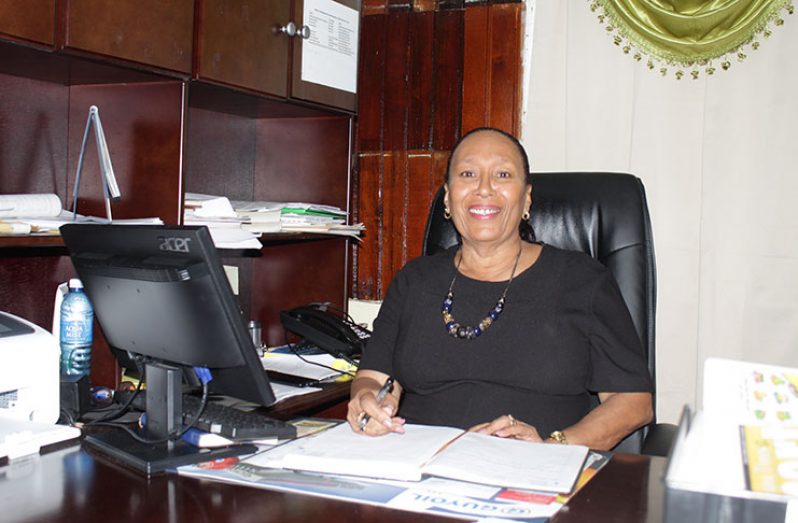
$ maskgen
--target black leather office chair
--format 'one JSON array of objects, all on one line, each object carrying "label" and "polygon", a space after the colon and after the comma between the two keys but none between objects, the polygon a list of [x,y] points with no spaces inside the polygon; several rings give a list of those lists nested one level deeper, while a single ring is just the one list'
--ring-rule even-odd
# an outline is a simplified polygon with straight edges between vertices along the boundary
[{"label": "black leather office chair", "polygon": [[[608,267],[616,278],[639,335],[652,377],[656,380],[655,363],[655,338],[656,282],[655,260],[649,215],[643,186],[641,180],[630,174],[610,173],[564,172],[560,173],[540,173],[533,176],[531,222],[537,240],[560,248],[585,252]],[[630,435],[617,446],[616,450],[666,456],[676,429],[674,425],[653,423]],[[444,218],[443,187],[433,201],[427,223],[423,247],[423,254],[432,254],[458,243],[458,238],[452,223]]]}]

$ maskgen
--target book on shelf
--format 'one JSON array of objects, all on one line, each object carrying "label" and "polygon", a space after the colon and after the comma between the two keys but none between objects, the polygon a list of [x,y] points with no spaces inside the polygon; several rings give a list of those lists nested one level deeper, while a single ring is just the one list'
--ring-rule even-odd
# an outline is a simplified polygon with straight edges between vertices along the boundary
[{"label": "book on shelf", "polygon": [[159,218],[155,217],[120,219],[109,220],[103,217],[87,216],[64,210],[60,199],[56,194],[10,194],[0,196],[0,235],[21,236],[35,235],[50,236],[56,236],[60,234],[59,229],[62,225],[69,223],[93,223],[123,225],[162,225],[163,221]]},{"label": "book on shelf", "polygon": [[588,454],[587,447],[576,445],[558,445],[534,443],[467,432],[457,428],[408,424],[404,434],[391,433],[380,437],[369,437],[353,432],[349,425],[344,424],[312,437],[294,441],[252,457],[250,464],[321,473],[406,481],[417,481],[427,475],[496,486],[538,490],[556,493],[570,492]]},{"label": "book on shelf", "polygon": [[159,218],[127,218],[110,220],[96,216],[85,216],[81,214],[75,214],[62,208],[60,198],[55,194],[2,194],[0,198],[0,236],[56,236],[60,234],[59,228],[63,225],[69,223],[95,223],[121,225],[163,225],[163,221]]}]

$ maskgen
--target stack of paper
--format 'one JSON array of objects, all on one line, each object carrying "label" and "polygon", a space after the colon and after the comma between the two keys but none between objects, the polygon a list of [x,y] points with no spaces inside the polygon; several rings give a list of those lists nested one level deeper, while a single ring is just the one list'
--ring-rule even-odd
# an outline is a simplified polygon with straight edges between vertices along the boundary
[{"label": "stack of paper", "polygon": [[111,222],[105,218],[89,216],[77,215],[63,209],[60,198],[55,194],[12,194],[10,195],[0,195],[0,235],[59,235],[59,226],[69,223],[111,223],[118,225],[162,225],[163,221],[159,218],[115,219]]},{"label": "stack of paper", "polygon": [[260,244],[246,242],[230,245],[231,241],[253,240],[263,233],[291,232],[342,235],[358,238],[364,229],[363,224],[346,224],[347,212],[335,206],[302,202],[240,201],[231,201],[226,198],[195,193],[186,193],[184,223],[188,225],[207,225],[211,230],[211,234],[217,247],[244,248],[260,248]]},{"label": "stack of paper", "polygon": [[242,227],[244,220],[238,216],[228,198],[219,196],[213,196],[196,193],[186,193],[184,208],[184,225],[207,226],[216,247],[222,249],[260,249],[259,233],[245,230]]},{"label": "stack of paper", "polygon": [[299,232],[344,235],[358,238],[360,233],[364,228],[362,224],[346,225],[346,219],[347,215],[346,211],[334,206],[302,202],[279,202],[258,201],[254,202],[234,202],[234,206],[238,212],[251,217],[259,214],[274,213],[269,215],[269,220],[276,219],[271,216],[276,216],[279,221],[279,231],[284,232]]},{"label": "stack of paper", "polygon": [[243,221],[242,228],[251,232],[260,233],[272,233],[281,231],[281,214],[279,209],[266,209],[259,205],[259,202],[254,202],[234,201],[232,204],[238,217]]}]

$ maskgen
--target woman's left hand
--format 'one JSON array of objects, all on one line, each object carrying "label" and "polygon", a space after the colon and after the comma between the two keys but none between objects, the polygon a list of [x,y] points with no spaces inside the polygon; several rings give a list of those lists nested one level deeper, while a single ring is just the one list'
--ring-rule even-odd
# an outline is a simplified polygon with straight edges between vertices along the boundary
[{"label": "woman's left hand", "polygon": [[535,427],[518,420],[510,415],[503,415],[490,422],[480,424],[470,428],[468,432],[472,432],[506,438],[510,438],[533,442],[541,442],[543,441]]}]

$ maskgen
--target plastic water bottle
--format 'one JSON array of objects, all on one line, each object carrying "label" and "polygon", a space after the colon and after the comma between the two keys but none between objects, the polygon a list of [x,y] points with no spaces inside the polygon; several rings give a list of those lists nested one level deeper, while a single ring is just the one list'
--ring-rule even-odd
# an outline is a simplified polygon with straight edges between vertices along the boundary
[{"label": "plastic water bottle", "polygon": [[60,313],[61,375],[89,375],[91,367],[91,352],[93,337],[93,308],[83,289],[82,283],[77,277],[69,280],[69,291],[62,303]]}]

